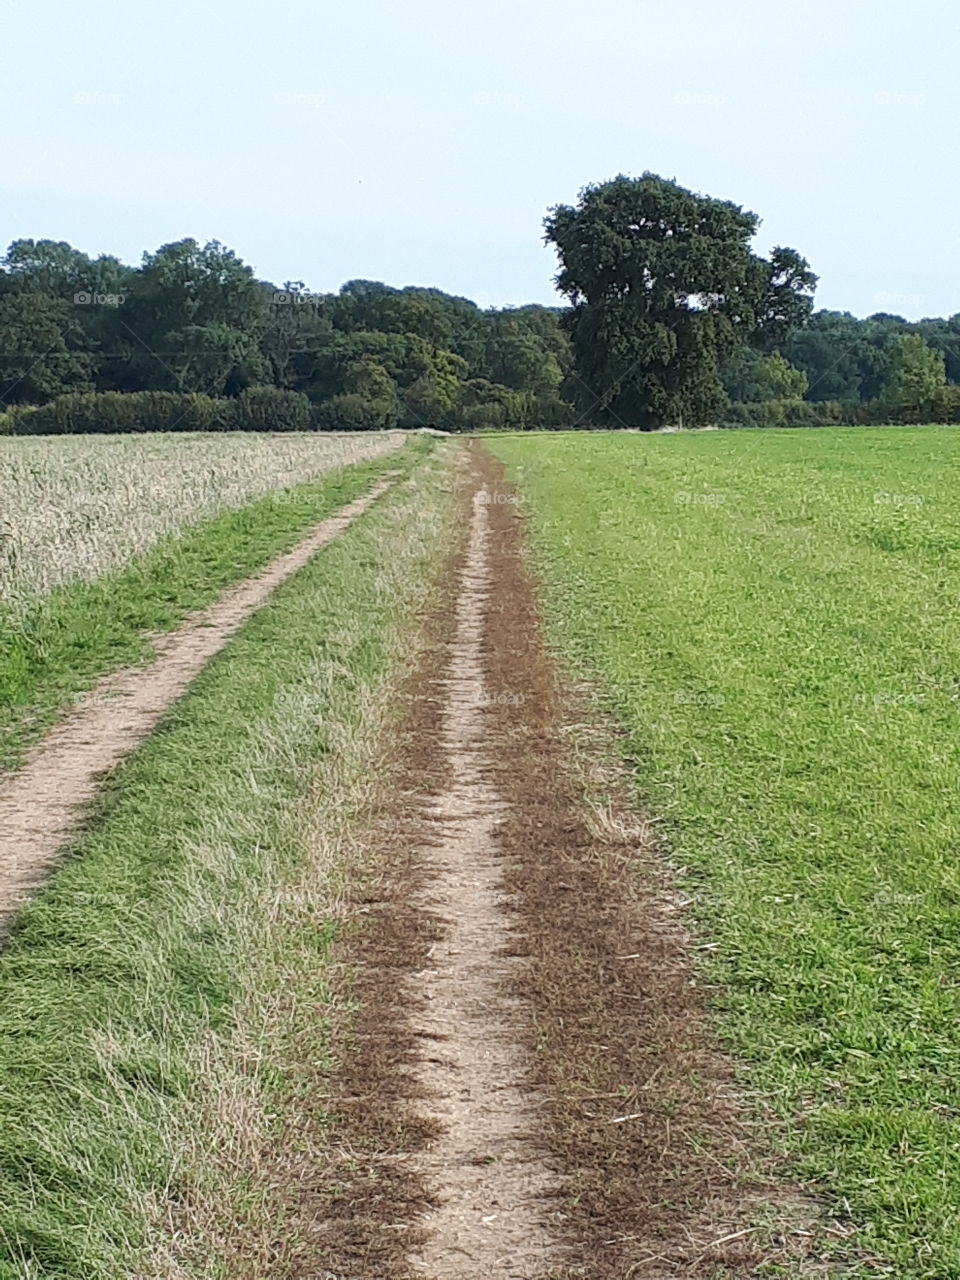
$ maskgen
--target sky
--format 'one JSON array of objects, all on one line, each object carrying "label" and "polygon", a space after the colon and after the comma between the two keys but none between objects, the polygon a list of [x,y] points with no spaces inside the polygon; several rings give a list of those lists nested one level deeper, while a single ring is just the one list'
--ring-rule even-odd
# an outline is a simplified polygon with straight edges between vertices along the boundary
[{"label": "sky", "polygon": [[541,240],[546,209],[570,202],[586,184],[648,170],[753,210],[762,220],[755,247],[795,246],[820,276],[816,305],[865,315],[884,310],[912,318],[960,313],[960,166],[957,162],[960,20],[958,0],[657,0],[191,0],[146,7],[126,0],[34,0],[4,13],[1,240],[51,238],[138,264],[144,251],[187,236],[226,243],[268,281],[302,280],[314,291],[330,291],[355,278],[434,286],[490,306],[554,302],[555,255]]}]

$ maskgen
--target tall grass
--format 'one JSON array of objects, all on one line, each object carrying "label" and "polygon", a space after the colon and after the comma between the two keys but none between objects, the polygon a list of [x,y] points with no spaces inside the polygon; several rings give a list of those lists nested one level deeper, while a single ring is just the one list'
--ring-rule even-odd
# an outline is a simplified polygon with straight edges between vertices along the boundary
[{"label": "tall grass", "polygon": [[53,589],[19,613],[17,624],[0,625],[0,771],[18,766],[28,748],[61,711],[111,669],[149,657],[152,650],[151,634],[173,629],[189,611],[209,605],[224,588],[254,572],[295,542],[306,527],[359,495],[384,468],[406,471],[429,451],[430,443],[420,438],[401,451],[325,471],[314,481],[274,492],[198,524],[189,524],[160,539],[149,550],[88,582],[77,578]]},{"label": "tall grass", "polygon": [[315,434],[163,435],[0,439],[0,625],[14,626],[34,604],[53,588],[77,580],[91,582],[146,552],[164,539],[268,493],[302,484],[342,465],[381,457],[394,442],[388,433],[332,437]]}]

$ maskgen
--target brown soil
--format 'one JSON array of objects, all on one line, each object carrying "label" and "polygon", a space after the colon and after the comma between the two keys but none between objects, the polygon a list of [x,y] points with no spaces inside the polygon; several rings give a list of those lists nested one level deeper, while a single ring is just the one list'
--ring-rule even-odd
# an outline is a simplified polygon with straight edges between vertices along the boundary
[{"label": "brown soil", "polygon": [[[340,1280],[635,1279],[754,1276],[762,1262],[804,1275],[809,1205],[771,1190],[770,1168],[758,1169],[752,1130],[738,1109],[731,1067],[710,1039],[679,896],[615,779],[606,779],[615,806],[600,817],[588,807],[566,729],[584,710],[558,680],[543,639],[535,589],[525,563],[523,522],[497,462],[475,446],[464,496],[469,545],[456,549],[427,627],[427,645],[404,690],[405,712],[389,754],[387,795],[372,836],[368,874],[347,912],[355,922],[341,953],[344,996],[359,1008],[353,1036],[341,1038],[340,1062],[322,1100],[338,1114],[304,1176],[311,1189],[302,1202],[304,1257],[301,1280],[323,1274]],[[607,770],[616,745],[603,733],[596,755]]]},{"label": "brown soil", "polygon": [[126,668],[105,678],[49,733],[20,770],[0,783],[0,928],[52,870],[59,851],[75,832],[85,807],[96,793],[101,775],[118,765],[155,727],[160,719],[244,622],[265,603],[271,593],[362,514],[393,483],[389,476],[379,479],[369,492],[313,527],[292,550],[274,559],[263,571],[227,591],[215,604],[189,617],[179,629],[156,640],[156,656],[148,665]]},{"label": "brown soil", "polygon": [[520,1003],[505,993],[516,980],[517,960],[509,958],[512,940],[496,831],[505,814],[504,802],[489,780],[492,763],[484,729],[489,696],[481,659],[485,615],[492,588],[488,507],[474,493],[470,542],[457,609],[457,631],[450,651],[440,735],[453,777],[430,810],[440,836],[425,852],[430,881],[424,901],[443,924],[426,969],[414,976],[421,1008],[414,1018],[417,1036],[428,1049],[415,1069],[432,1119],[441,1123],[440,1133],[417,1163],[440,1202],[427,1221],[427,1242],[413,1264],[434,1280],[473,1280],[477,1276],[522,1280],[542,1272],[551,1240],[540,1219],[550,1175],[524,1136],[536,1121],[537,1100],[526,1087]]}]

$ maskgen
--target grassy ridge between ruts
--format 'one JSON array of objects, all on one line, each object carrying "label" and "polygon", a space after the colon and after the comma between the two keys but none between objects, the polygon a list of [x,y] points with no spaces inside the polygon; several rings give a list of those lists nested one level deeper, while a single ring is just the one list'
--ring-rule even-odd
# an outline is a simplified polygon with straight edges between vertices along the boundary
[{"label": "grassy ridge between ruts", "polygon": [[362,814],[376,787],[376,764],[394,682],[415,650],[418,617],[452,532],[448,450],[442,445],[292,579],[238,633],[146,743],[114,775],[93,822],[47,888],[20,915],[0,962],[0,1278],[78,1280],[225,1278],[287,1274],[297,1241],[303,1076],[327,1058],[325,956],[337,930],[338,869],[361,857]]},{"label": "grassy ridge between ruts", "polygon": [[0,629],[0,771],[14,768],[63,706],[90,688],[98,678],[121,666],[148,658],[152,650],[148,634],[172,630],[192,611],[212,603],[224,589],[263,568],[275,556],[290,548],[307,528],[361,494],[383,470],[409,470],[430,446],[419,438],[394,454],[322,474],[316,481],[277,492],[170,537],[143,556],[93,582],[77,581],[56,589],[38,603],[16,628]]},{"label": "grassy ridge between ruts", "polygon": [[487,442],[508,463],[526,498],[553,640],[570,667],[597,680],[628,731],[628,749],[647,808],[660,817],[663,844],[686,877],[709,949],[710,977],[722,985],[722,1027],[746,1067],[746,1079],[780,1116],[779,1137],[794,1163],[843,1225],[834,1274],[960,1278],[960,509],[957,502],[960,434],[948,428],[851,431],[560,436]]}]

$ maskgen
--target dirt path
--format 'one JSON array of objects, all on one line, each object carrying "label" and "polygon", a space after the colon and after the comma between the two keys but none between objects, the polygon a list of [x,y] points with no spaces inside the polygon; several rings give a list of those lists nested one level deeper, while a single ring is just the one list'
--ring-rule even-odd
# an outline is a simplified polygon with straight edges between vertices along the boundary
[{"label": "dirt path", "polygon": [[484,612],[491,586],[489,572],[490,538],[485,489],[474,493],[468,553],[456,612],[457,627],[444,686],[441,744],[450,765],[451,780],[430,809],[442,835],[425,853],[430,880],[424,903],[442,921],[442,933],[430,952],[430,967],[414,977],[423,1010],[414,1022],[419,1041],[432,1047],[415,1068],[433,1119],[442,1124],[440,1135],[417,1164],[440,1204],[427,1218],[428,1242],[414,1263],[433,1280],[475,1280],[480,1277],[526,1280],[542,1272],[551,1241],[541,1222],[549,1175],[527,1140],[539,1100],[524,1087],[526,1068],[520,1045],[520,1007],[504,993],[516,976],[517,960],[509,956],[512,923],[505,907],[503,873],[495,834],[506,807],[489,780],[491,765],[484,727],[488,694],[482,660]]},{"label": "dirt path", "polygon": [[58,852],[76,830],[84,808],[97,791],[101,774],[119,764],[155,727],[163,715],[248,618],[267,601],[270,594],[361,515],[393,483],[389,475],[379,479],[367,493],[313,527],[293,549],[273,560],[264,570],[227,591],[215,604],[191,616],[176,630],[156,640],[156,656],[148,665],[126,668],[105,678],[50,732],[16,773],[0,782],[0,930],[19,906],[38,887],[55,863]]},{"label": "dirt path", "polygon": [[[316,1163],[303,1173],[303,1280],[320,1272],[340,1280],[655,1280],[753,1277],[762,1264],[779,1266],[778,1274],[808,1275],[810,1205],[773,1188],[780,1179],[738,1104],[734,1072],[711,1038],[678,888],[649,842],[648,826],[628,807],[633,792],[616,772],[617,745],[571,692],[561,687],[544,642],[536,590],[526,565],[524,522],[498,462],[474,446],[464,500],[469,543],[454,553],[419,662],[404,688],[405,713],[392,746],[392,781],[370,841],[363,882],[345,912],[355,923],[341,953],[342,998],[359,1008],[351,1035],[340,1033],[340,1064],[325,1082]],[[584,803],[585,767],[610,801],[600,813]],[[572,751],[570,729],[575,718],[598,738]]]}]

